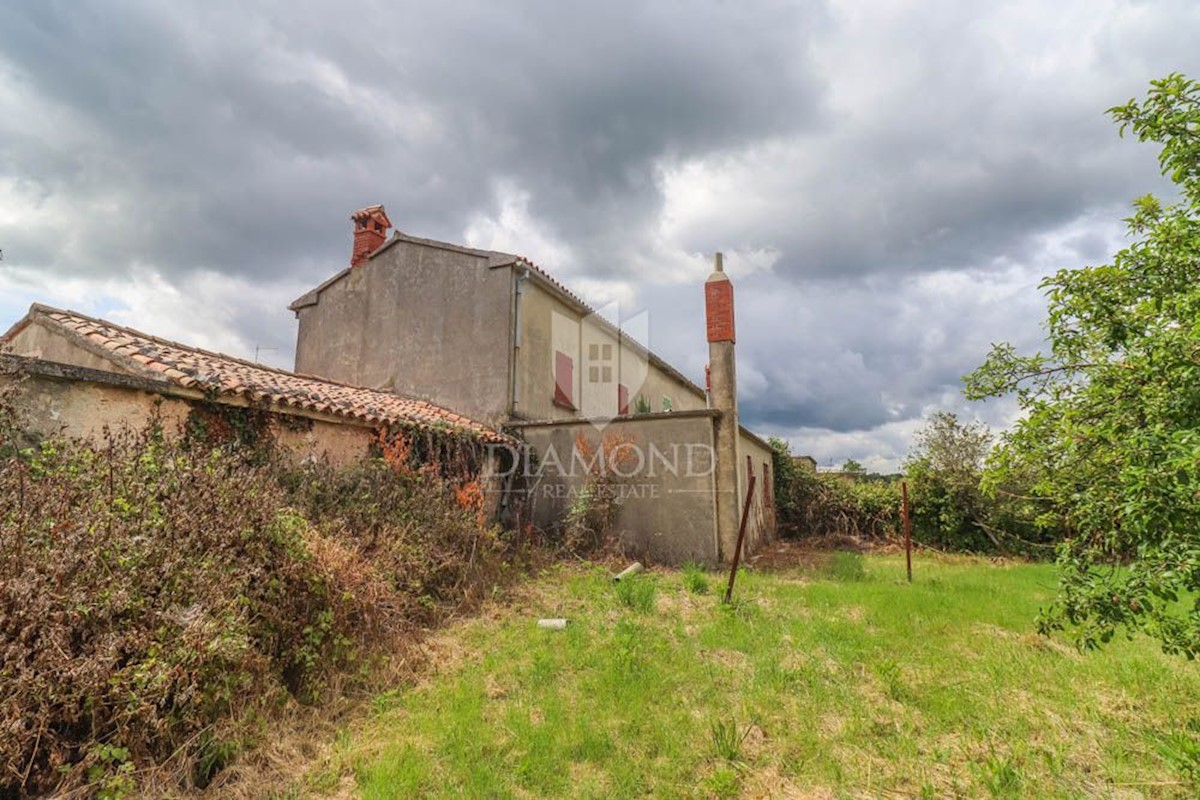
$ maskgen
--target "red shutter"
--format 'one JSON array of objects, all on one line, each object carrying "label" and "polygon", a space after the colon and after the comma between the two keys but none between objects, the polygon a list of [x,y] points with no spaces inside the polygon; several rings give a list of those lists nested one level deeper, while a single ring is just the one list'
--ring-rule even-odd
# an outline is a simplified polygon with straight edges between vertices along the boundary
[{"label": "red shutter", "polygon": [[557,350],[555,356],[555,388],[554,401],[558,404],[574,408],[573,397],[573,361],[571,357]]},{"label": "red shutter", "polygon": [[618,415],[629,415],[629,394],[628,387],[622,384],[618,384]]}]

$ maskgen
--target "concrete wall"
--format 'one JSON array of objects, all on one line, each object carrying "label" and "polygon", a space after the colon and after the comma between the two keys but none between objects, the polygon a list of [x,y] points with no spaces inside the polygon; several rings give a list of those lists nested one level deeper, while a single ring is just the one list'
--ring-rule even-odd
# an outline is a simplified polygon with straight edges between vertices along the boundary
[{"label": "concrete wall", "polygon": [[576,437],[583,436],[594,449],[604,437],[619,437],[641,449],[644,461],[629,463],[623,470],[628,477],[618,477],[614,485],[621,500],[613,532],[631,554],[662,563],[679,564],[690,560],[712,564],[718,560],[715,523],[712,464],[713,430],[711,412],[702,411],[620,418],[600,429],[586,421],[520,426],[520,432],[538,455],[534,469],[541,473],[531,478],[529,504],[534,523],[549,529],[559,524],[586,481],[586,470],[573,459]]},{"label": "concrete wall", "polygon": [[756,477],[756,485],[748,519],[744,549],[745,553],[752,553],[776,537],[776,521],[773,497],[772,451],[742,429],[738,438],[739,463],[738,467],[740,499],[738,508],[740,512],[745,499],[750,473]]},{"label": "concrete wall", "polygon": [[[644,349],[617,334],[615,330],[563,301],[557,294],[530,280],[524,283],[520,301],[520,343],[516,361],[517,399],[514,415],[525,420],[554,420],[617,416],[617,384],[628,386],[630,413],[634,411],[637,396],[642,395],[649,401],[652,414],[663,411],[663,397],[669,397],[675,412],[706,409],[706,398],[686,382],[649,360]],[[574,384],[572,391],[576,411],[554,404],[556,351],[565,352],[574,362]],[[591,367],[598,369],[597,382],[592,382]],[[604,381],[606,367],[610,368],[609,381]]]},{"label": "concrete wall", "polygon": [[401,240],[321,292],[317,304],[300,308],[295,371],[360,386],[388,390],[428,400],[480,421],[496,424],[507,414],[509,392],[511,281],[510,269],[489,269],[484,256]]}]

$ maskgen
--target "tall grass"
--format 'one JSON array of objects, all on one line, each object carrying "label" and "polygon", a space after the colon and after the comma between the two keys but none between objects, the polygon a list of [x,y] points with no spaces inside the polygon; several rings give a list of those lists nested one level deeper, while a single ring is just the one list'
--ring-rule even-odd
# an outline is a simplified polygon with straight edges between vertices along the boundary
[{"label": "tall grass", "polygon": [[[1199,790],[1191,709],[1200,707],[1200,676],[1191,664],[1164,656],[1147,640],[1126,641],[1089,656],[1034,633],[1037,609],[1054,595],[1054,575],[1049,565],[996,565],[965,559],[918,561],[915,584],[905,582],[903,559],[847,556],[843,568],[813,567],[800,574],[768,575],[749,570],[738,578],[738,604],[733,609],[688,590],[681,573],[656,570],[658,601],[639,609],[620,600],[606,572],[556,570],[532,587],[515,608],[462,624],[447,635],[446,650],[462,654],[433,680],[401,696],[394,706],[363,725],[341,757],[318,768],[312,777],[333,785],[350,773],[365,798],[437,795],[581,797],[893,796],[916,797],[1194,797]],[[572,617],[568,631],[529,639],[526,618],[544,613]]]},{"label": "tall grass", "polygon": [[681,567],[681,575],[685,588],[691,593],[697,595],[704,595],[710,592],[710,584],[707,570],[701,565],[694,562],[688,562]]},{"label": "tall grass", "polygon": [[645,573],[641,573],[626,577],[614,584],[614,590],[617,598],[623,606],[646,614],[654,609],[657,595],[657,589],[654,577]]}]

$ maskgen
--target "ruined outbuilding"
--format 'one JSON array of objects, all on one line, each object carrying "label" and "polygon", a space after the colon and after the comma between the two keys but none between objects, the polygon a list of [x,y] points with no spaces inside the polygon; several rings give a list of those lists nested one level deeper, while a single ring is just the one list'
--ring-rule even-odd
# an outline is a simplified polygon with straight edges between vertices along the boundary
[{"label": "ruined outbuilding", "polygon": [[23,421],[32,435],[62,435],[102,444],[105,437],[124,428],[139,429],[154,421],[170,436],[192,427],[253,423],[271,437],[273,445],[297,460],[319,460],[342,465],[366,457],[382,428],[457,438],[486,453],[487,447],[514,442],[490,427],[433,404],[391,393],[304,376],[174,342],[81,314],[37,304],[0,339],[0,377],[17,384]]}]

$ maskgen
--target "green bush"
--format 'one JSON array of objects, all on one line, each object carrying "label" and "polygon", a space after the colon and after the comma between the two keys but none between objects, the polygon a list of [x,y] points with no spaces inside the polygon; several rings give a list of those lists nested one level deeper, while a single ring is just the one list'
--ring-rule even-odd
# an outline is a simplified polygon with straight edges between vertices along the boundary
[{"label": "green bush", "polygon": [[985,493],[981,487],[983,461],[990,445],[990,435],[982,425],[960,423],[952,413],[933,414],[925,430],[918,434],[916,453],[905,463],[905,475],[886,476],[813,473],[796,467],[783,440],[771,440],[775,451],[775,490],[781,533],[798,537],[846,536],[862,540],[897,540],[902,534],[902,479],[908,483],[913,541],[946,551],[1016,554],[1033,557],[1049,557],[1063,534],[1061,527],[1037,524],[1039,510],[1019,487],[1004,486]]}]

